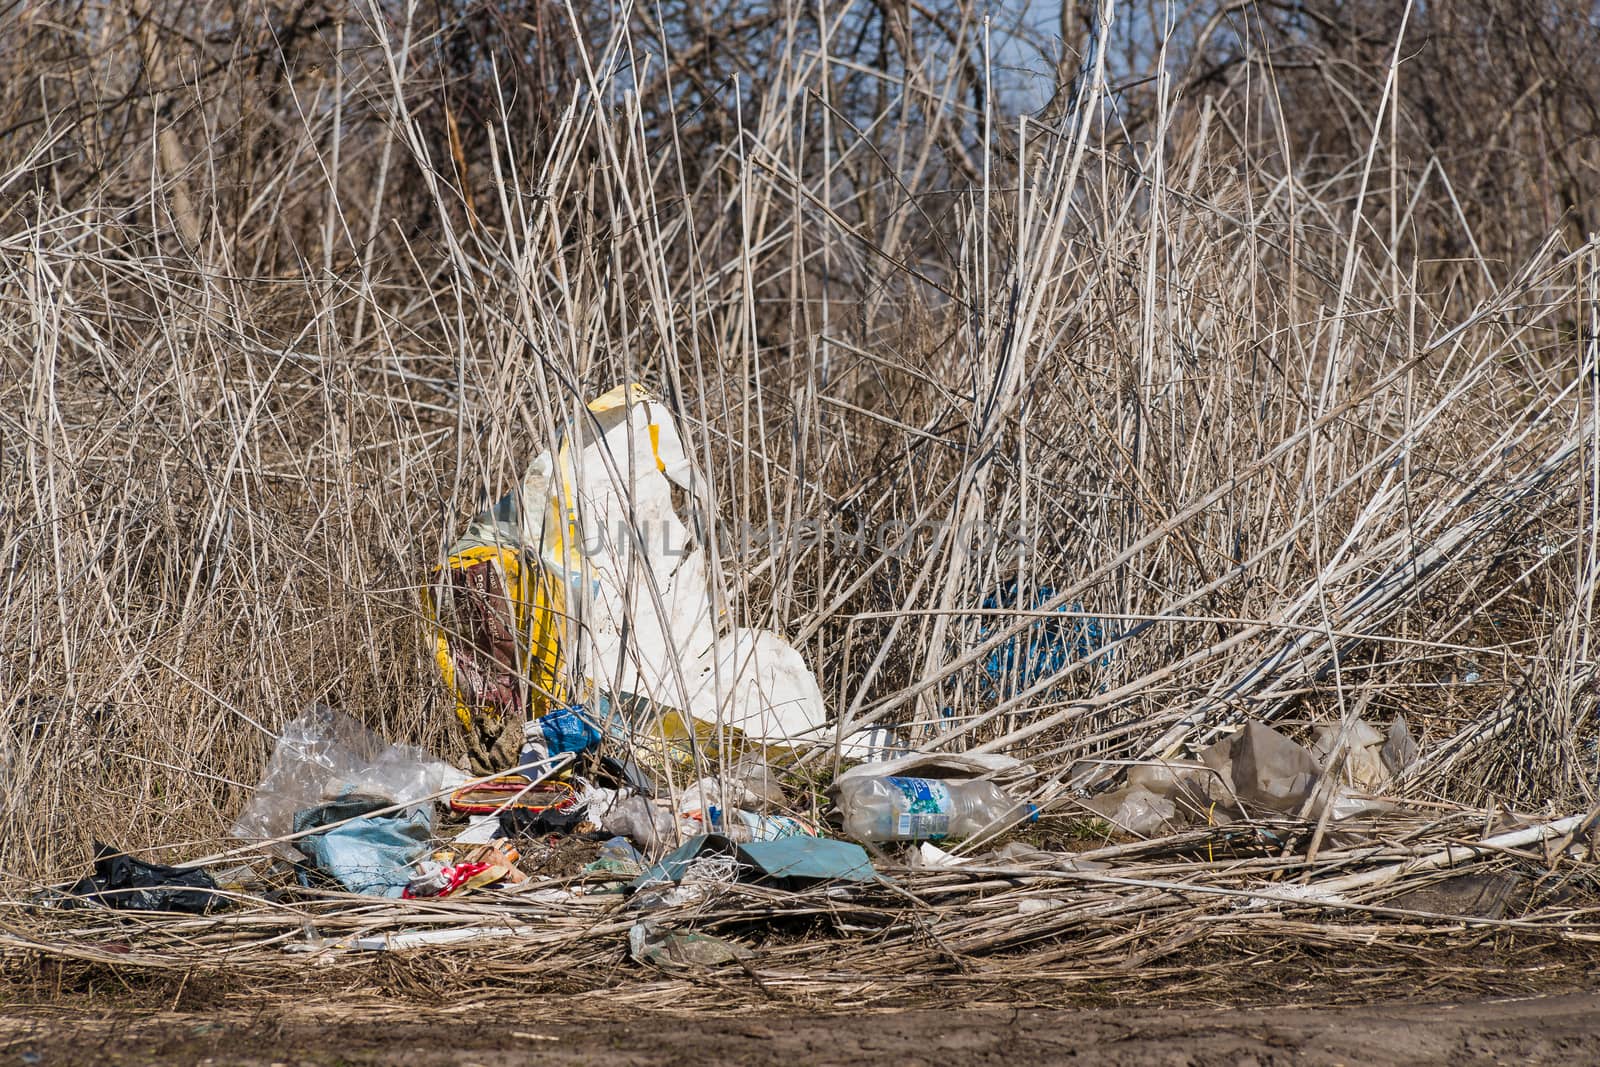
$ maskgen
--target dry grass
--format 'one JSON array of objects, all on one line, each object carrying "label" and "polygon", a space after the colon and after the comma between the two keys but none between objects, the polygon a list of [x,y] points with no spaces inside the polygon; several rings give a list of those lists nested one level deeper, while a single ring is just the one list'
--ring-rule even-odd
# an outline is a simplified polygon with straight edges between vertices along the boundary
[{"label": "dry grass", "polygon": [[[840,724],[905,723],[930,746],[1004,748],[1038,767],[1033,795],[1068,816],[1074,787],[1208,738],[1246,713],[1288,725],[1405,715],[1425,754],[1403,793],[1444,807],[1586,812],[1597,803],[1593,623],[1600,533],[1596,375],[1600,250],[1562,221],[1496,238],[1511,262],[1478,253],[1457,176],[1418,142],[1397,20],[1377,66],[1339,83],[1349,153],[1298,151],[1312,130],[1263,52],[1217,77],[1189,79],[1174,55],[1132,97],[1112,88],[1114,33],[1087,36],[1077,102],[1035,119],[1006,110],[971,7],[899,25],[884,11],[778,9],[734,30],[748,56],[706,55],[646,18],[586,21],[555,5],[489,27],[481,9],[301,5],[295,12],[44,4],[13,10],[0,33],[0,311],[0,854],[14,897],[81,872],[92,836],[179,859],[217,851],[280,725],[313,699],[342,706],[390,735],[449,752],[456,743],[420,632],[418,586],[470,512],[512,483],[585,397],[634,378],[668,396],[707,473],[720,528],[777,524],[769,544],[710,537],[742,621],[786,632],[815,664]],[[1027,949],[1088,970],[1194,938],[1282,938],[1282,944],[1479,937],[1480,927],[1379,912],[1313,919],[1196,895],[1212,876],[1188,843],[1180,866],[1123,872],[1186,889],[1043,875],[917,880],[860,904],[733,897],[727,915],[826,916],[838,974],[947,963]],[[146,931],[133,955],[87,948],[127,919],[11,915],[12,947],[52,935],[83,959],[265,963],[311,913],[332,932],[422,918],[384,905],[311,904]],[[1109,646],[1042,680],[985,688],[984,657],[1038,620],[1032,606],[1098,619]],[[618,920],[577,909],[531,944],[484,950],[564,973],[616,958]],[[1282,863],[1231,868],[1221,886],[1367,867],[1393,856],[1284,851]],[[1589,912],[1535,901],[1515,930],[1588,941]],[[1061,889],[1071,903],[1015,927],[1016,899]],[[510,902],[462,906],[469,921],[532,918]],[[1014,580],[1043,601],[985,610],[984,600]]]},{"label": "dry grass", "polygon": [[[172,998],[190,981],[250,995],[302,995],[310,987],[345,998],[382,994],[425,1000],[458,998],[467,988],[488,999],[606,989],[608,998],[639,1008],[722,1011],[741,999],[769,1006],[889,1007],[910,1002],[970,1003],[974,996],[1020,1003],[1071,995],[1126,1003],[1189,998],[1272,999],[1306,989],[1341,1000],[1442,990],[1479,993],[1581,984],[1593,963],[1600,926],[1589,870],[1568,868],[1515,891],[1514,914],[1475,917],[1435,912],[1413,896],[1431,881],[1424,860],[1454,842],[1459,864],[1473,863],[1481,877],[1526,869],[1525,857],[1508,848],[1477,848],[1475,826],[1447,821],[1391,820],[1381,828],[1385,844],[1327,848],[1312,862],[1301,855],[1308,829],[1200,831],[1169,840],[1088,850],[1075,871],[1025,863],[948,872],[886,867],[890,881],[847,891],[786,892],[739,884],[706,885],[702,900],[650,912],[651,919],[737,939],[758,951],[750,963],[689,975],[626,963],[626,934],[639,917],[616,894],[553,901],[547,890],[570,879],[462,901],[406,902],[317,894],[206,918],[150,920],[128,913],[55,912],[13,907],[0,938],[14,995],[38,1000],[52,981],[75,993],[96,987],[95,975],[142,972]],[[357,941],[449,932],[462,937],[454,945],[382,955],[348,951]],[[1302,878],[1346,886],[1342,897],[1308,895]],[[40,975],[38,957],[57,962]]]}]

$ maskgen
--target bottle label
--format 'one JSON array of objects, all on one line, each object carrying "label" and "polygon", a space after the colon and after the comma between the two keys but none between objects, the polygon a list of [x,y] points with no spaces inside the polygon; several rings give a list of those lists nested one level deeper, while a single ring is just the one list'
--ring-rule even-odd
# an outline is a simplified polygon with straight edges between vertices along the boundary
[{"label": "bottle label", "polygon": [[897,819],[897,837],[916,840],[925,839],[936,840],[948,836],[950,817],[944,814],[920,813],[901,813]]},{"label": "bottle label", "polygon": [[928,779],[889,777],[885,782],[900,792],[905,802],[906,810],[897,815],[896,836],[904,839],[941,839],[949,834],[950,815],[953,805],[949,787],[943,782]]}]

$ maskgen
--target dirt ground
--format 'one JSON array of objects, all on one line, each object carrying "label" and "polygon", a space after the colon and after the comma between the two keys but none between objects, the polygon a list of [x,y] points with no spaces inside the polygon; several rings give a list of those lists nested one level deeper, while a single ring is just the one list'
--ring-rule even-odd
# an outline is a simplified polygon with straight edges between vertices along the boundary
[{"label": "dirt ground", "polygon": [[325,1008],[142,1015],[57,1008],[13,1008],[0,1015],[0,1065],[212,1064],[245,1067],[331,1067],[399,1063],[414,1067],[591,1064],[613,1067],[718,1064],[781,1065],[920,1065],[1052,1063],[1194,1065],[1477,1064],[1600,1063],[1600,994],[1586,993],[1435,1003],[1386,1003],[1333,1008],[1309,1003],[1240,1009],[1205,1007],[1152,1009],[984,1008],[814,1015],[741,1013],[713,1017],[634,1012],[595,993],[589,1005],[565,1003],[556,1022],[547,1006],[532,1001],[523,1009],[388,1010],[343,1018]]}]

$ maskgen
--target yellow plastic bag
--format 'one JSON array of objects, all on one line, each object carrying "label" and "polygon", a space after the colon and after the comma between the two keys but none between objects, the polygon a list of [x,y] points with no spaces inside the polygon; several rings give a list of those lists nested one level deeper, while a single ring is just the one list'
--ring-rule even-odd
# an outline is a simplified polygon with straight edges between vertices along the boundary
[{"label": "yellow plastic bag", "polygon": [[536,716],[564,702],[564,683],[558,633],[561,589],[541,576],[540,568],[515,548],[478,544],[458,547],[435,572],[435,583],[423,591],[425,616],[433,632],[436,664],[456,700],[456,715],[466,733],[469,756],[474,773],[489,774],[517,765],[528,714]]}]

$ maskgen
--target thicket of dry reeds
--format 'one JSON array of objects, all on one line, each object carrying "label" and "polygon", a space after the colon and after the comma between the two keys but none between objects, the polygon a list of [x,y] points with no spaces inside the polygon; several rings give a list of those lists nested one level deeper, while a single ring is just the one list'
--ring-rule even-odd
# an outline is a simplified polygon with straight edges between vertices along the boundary
[{"label": "thicket of dry reeds", "polygon": [[[1600,31],[1580,2],[1344,3],[1069,4],[1041,49],[1057,80],[1043,112],[1019,112],[1018,58],[1030,45],[965,2],[576,7],[553,3],[84,3],[12,5],[0,18],[0,866],[24,889],[79,874],[92,836],[177,859],[217,851],[281,724],[314,699],[345,708],[387,734],[452,753],[451,715],[420,630],[418,588],[470,513],[509,487],[588,396],[633,379],[668,397],[709,476],[717,523],[703,528],[742,621],[787,633],[810,658],[840,723],[899,722],[938,747],[1004,749],[1041,769],[1033,792],[1070,817],[1070,791],[1138,759],[1180,751],[1249,714],[1286,725],[1406,716],[1423,756],[1398,791],[1421,802],[1568,814],[1593,806],[1597,768],[1593,622],[1600,551],[1600,251],[1589,236],[1599,183]],[[1084,620],[1085,654],[1048,678],[983,679],[990,652],[1058,608]]]}]

